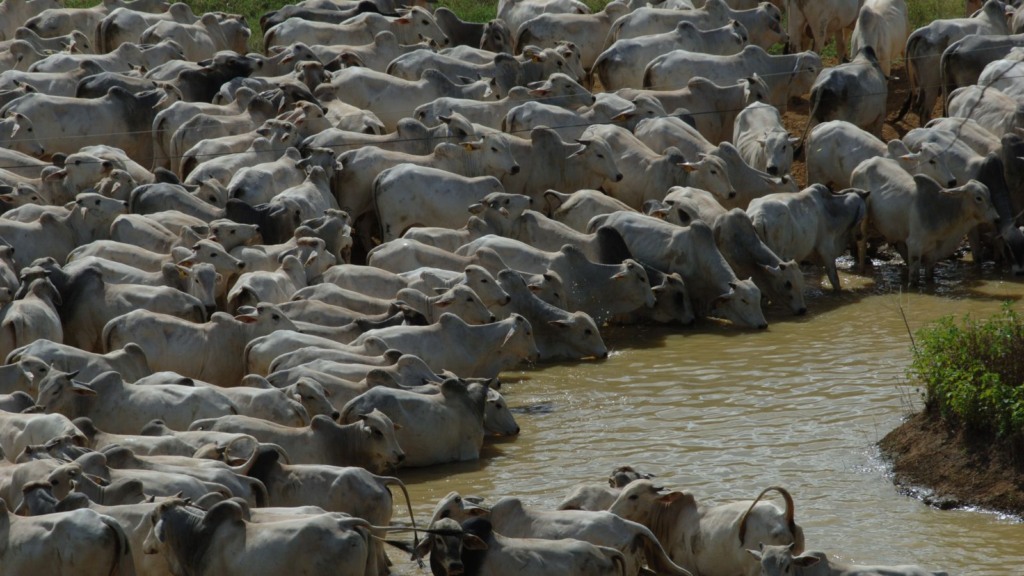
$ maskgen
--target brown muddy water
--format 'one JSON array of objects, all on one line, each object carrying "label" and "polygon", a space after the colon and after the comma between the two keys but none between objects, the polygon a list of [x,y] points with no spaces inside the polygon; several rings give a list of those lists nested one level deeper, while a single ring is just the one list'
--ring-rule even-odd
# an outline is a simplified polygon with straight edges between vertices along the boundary
[{"label": "brown muddy water", "polygon": [[[612,355],[605,361],[550,365],[503,374],[504,393],[523,430],[518,439],[487,444],[479,462],[399,472],[410,489],[418,522],[426,522],[434,504],[451,490],[492,499],[515,494],[533,506],[554,507],[576,484],[603,481],[614,467],[625,464],[656,474],[661,485],[693,492],[700,503],[752,498],[769,484],[787,487],[796,500],[796,517],[805,529],[808,548],[820,549],[849,562],[881,564],[916,563],[955,574],[1024,575],[1024,522],[992,513],[973,510],[938,511],[897,492],[874,445],[908,413],[921,407],[920,394],[905,379],[911,349],[903,312],[912,331],[944,315],[991,316],[1006,300],[1021,309],[1024,281],[960,263],[941,267],[936,285],[901,291],[896,267],[881,265],[874,276],[843,275],[845,292],[837,296],[819,289],[818,278],[809,274],[808,316],[799,318],[772,311],[767,332],[740,331],[708,322],[686,329],[616,328],[605,332]],[[396,551],[391,553],[400,574],[430,574],[409,564]],[[408,515],[395,507],[396,522]]]}]

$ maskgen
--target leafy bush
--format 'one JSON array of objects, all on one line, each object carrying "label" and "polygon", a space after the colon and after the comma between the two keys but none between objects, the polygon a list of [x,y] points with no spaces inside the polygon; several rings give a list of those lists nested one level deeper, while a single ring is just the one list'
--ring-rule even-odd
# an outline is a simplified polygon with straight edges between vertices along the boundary
[{"label": "leafy bush", "polygon": [[986,320],[974,320],[967,315],[959,325],[952,317],[946,317],[918,332],[910,371],[925,387],[926,408],[954,425],[961,425],[972,432],[993,436],[1001,440],[1018,441],[1024,438],[1024,319],[1006,304],[1000,313]]}]

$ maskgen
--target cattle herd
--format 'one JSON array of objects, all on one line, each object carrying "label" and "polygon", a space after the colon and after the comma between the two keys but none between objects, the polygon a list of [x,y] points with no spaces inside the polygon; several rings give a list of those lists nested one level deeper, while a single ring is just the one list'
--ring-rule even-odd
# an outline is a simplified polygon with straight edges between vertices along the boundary
[{"label": "cattle herd", "polygon": [[[262,16],[264,54],[247,52],[251,24],[239,16],[155,0],[105,0],[94,8],[68,9],[55,0],[2,0],[0,9],[0,384],[0,576],[390,574],[386,543],[400,538],[439,575],[930,575],[918,566],[855,567],[806,549],[791,494],[773,486],[753,500],[701,506],[690,492],[667,491],[630,466],[614,470],[607,486],[582,486],[553,511],[526,506],[513,496],[487,503],[452,492],[424,519],[395,522],[391,489],[406,492],[392,470],[478,459],[486,436],[519,434],[496,377],[521,363],[599,359],[609,355],[600,332],[606,324],[690,324],[706,317],[741,328],[767,328],[763,306],[806,314],[804,275],[823,267],[833,291],[841,288],[835,260],[849,251],[863,267],[882,244],[902,255],[907,283],[930,282],[937,263],[955,253],[966,235],[974,257],[1024,273],[1024,236],[1015,221],[1024,210],[1024,39],[1024,13],[999,0],[965,7],[969,17],[937,20],[911,32],[906,0],[662,0],[615,0],[595,14],[577,0],[500,0],[496,19],[483,24],[462,21],[449,10],[386,0],[306,0]],[[792,135],[782,122],[790,100],[803,98],[811,108],[806,132]],[[902,110],[886,110],[890,79],[902,62],[911,92]],[[889,112],[923,124],[888,144],[880,139]],[[819,55],[832,39],[841,64],[825,68]],[[806,163],[807,187],[800,189],[791,171],[795,158]]]}]

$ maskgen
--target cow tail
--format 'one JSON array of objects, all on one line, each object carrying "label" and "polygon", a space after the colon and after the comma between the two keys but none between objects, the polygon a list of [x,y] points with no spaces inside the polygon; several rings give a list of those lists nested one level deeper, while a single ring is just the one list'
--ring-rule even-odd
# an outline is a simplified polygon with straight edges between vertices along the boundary
[{"label": "cow tail", "polygon": [[407,508],[410,516],[414,537],[413,546],[414,550],[418,544],[418,536],[415,519],[411,506],[411,500],[406,486],[403,481],[396,477],[380,476],[375,476],[376,480],[386,487],[397,486],[402,492],[406,500]]},{"label": "cow tail", "polygon": [[626,19],[629,14],[626,14],[615,20],[610,27],[602,48],[602,52],[610,47],[617,39],[618,35],[625,23]]},{"label": "cow tail", "polygon": [[102,334],[103,352],[108,353],[114,349],[112,345],[112,339],[117,325],[112,321],[106,324],[103,328]]},{"label": "cow tail", "polygon": [[940,58],[940,82],[942,98],[942,104],[943,116],[948,116],[948,99],[950,94],[956,87],[951,72],[957,56],[955,51],[951,52],[945,49]]},{"label": "cow tail", "polygon": [[909,84],[909,89],[907,98],[902,105],[894,120],[898,121],[903,119],[913,104],[923,100],[923,95],[919,92],[923,89],[917,85],[918,83],[915,60],[913,56],[916,50],[916,46],[921,42],[921,36],[911,34],[906,44],[904,60]]},{"label": "cow tail", "polygon": [[770,491],[777,491],[784,499],[786,504],[785,519],[787,526],[792,534],[796,535],[799,530],[795,522],[795,508],[794,501],[790,493],[784,488],[777,486],[770,486],[762,491],[743,514],[741,518],[738,532],[740,545],[743,546],[746,532],[746,523],[749,515],[759,501]]},{"label": "cow tail", "polygon": [[643,77],[642,82],[642,88],[647,89],[654,89],[651,78],[652,74],[652,63],[648,63],[648,64],[645,68]]},{"label": "cow tail", "polygon": [[811,94],[812,107],[808,116],[804,131],[797,146],[794,150],[794,159],[803,158],[807,136],[814,125],[816,115],[819,109],[822,98],[821,89],[812,89]]},{"label": "cow tail", "polygon": [[380,192],[380,179],[383,172],[375,177],[372,186],[373,205],[382,238],[390,238],[391,234],[390,230],[386,229],[383,214],[380,208],[379,196]]},{"label": "cow tail", "polygon": [[595,73],[601,82],[602,90],[608,90],[608,85],[606,84],[607,76],[605,73],[605,65],[606,59],[602,52],[588,71],[585,79],[590,89],[593,91]]},{"label": "cow tail", "polygon": [[613,549],[607,549],[607,552],[611,559],[613,564],[618,567],[619,573],[620,576],[628,576],[628,568],[623,554],[617,550]]},{"label": "cow tail", "polygon": [[646,559],[649,566],[659,575],[676,576],[694,576],[691,572],[675,563],[668,554],[661,543],[650,529],[643,525],[638,524],[639,529],[636,538],[638,544],[642,544],[644,549]]},{"label": "cow tail", "polygon": [[103,18],[98,26],[97,26],[95,42],[97,47],[97,53],[108,53],[112,51],[112,49],[107,47],[107,40],[110,36],[112,21],[108,18]]},{"label": "cow tail", "polygon": [[122,527],[117,521],[110,517],[106,516],[101,516],[102,522],[107,525],[114,534],[115,538],[115,552],[109,573],[109,576],[136,576],[136,571],[129,541]]}]

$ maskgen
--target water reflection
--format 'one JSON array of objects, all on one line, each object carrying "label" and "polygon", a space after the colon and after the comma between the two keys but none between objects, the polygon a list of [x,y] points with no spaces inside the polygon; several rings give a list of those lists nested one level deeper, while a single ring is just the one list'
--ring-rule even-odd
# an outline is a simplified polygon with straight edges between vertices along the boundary
[{"label": "water reflection", "polygon": [[[920,394],[905,379],[911,341],[908,333],[946,314],[986,316],[997,312],[1004,301],[1020,301],[1024,285],[985,269],[979,271],[965,264],[940,264],[935,285],[903,288],[898,266],[879,262],[871,276],[843,275],[843,294],[819,289],[820,278],[808,275],[808,316],[795,317],[780,311],[769,312],[769,331],[741,331],[707,322],[683,330],[646,327],[608,329],[605,335],[612,353],[606,361],[547,366],[504,375],[503,391],[524,432],[518,440],[488,446],[481,461],[399,474],[409,485],[418,517],[425,520],[436,501],[451,490],[493,498],[514,493],[533,505],[553,507],[579,482],[603,482],[613,467],[626,463],[656,474],[661,484],[694,492],[700,501],[717,502],[753,497],[763,488],[776,483],[791,490],[811,548],[823,549],[850,562],[915,563],[960,574],[1007,574],[1024,572],[1024,524],[992,513],[935,510],[896,492],[874,444],[920,404]],[[425,573],[407,564],[399,566],[404,573]]]}]

